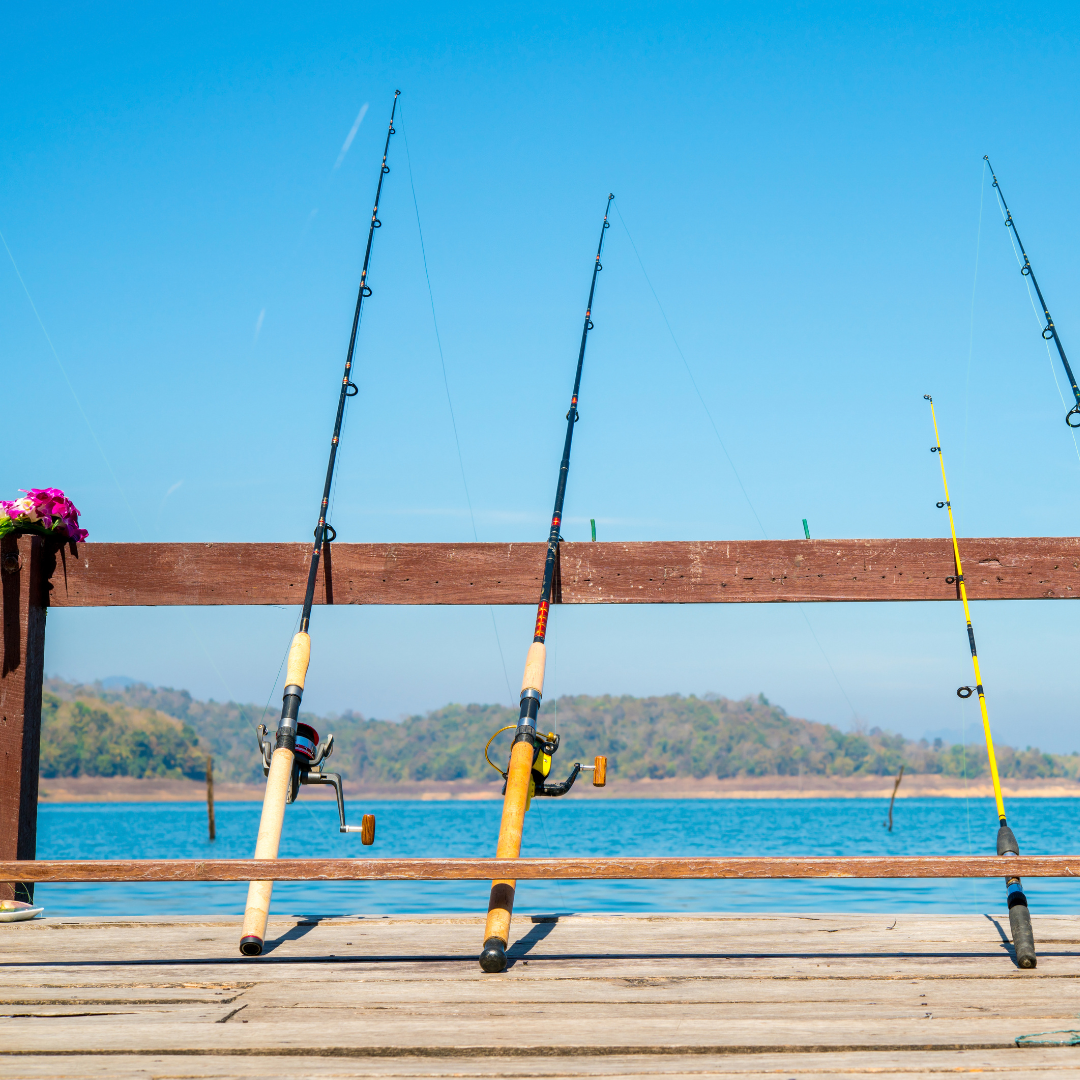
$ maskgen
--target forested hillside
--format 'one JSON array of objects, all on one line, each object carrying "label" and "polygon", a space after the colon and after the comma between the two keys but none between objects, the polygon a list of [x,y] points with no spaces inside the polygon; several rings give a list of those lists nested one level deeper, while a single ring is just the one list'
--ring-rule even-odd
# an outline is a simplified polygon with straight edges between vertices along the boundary
[{"label": "forested hillside", "polygon": [[[977,777],[987,772],[986,753],[978,742],[964,746],[911,740],[879,730],[845,733],[827,724],[795,718],[761,696],[736,701],[710,694],[703,697],[565,697],[544,706],[543,727],[557,725],[565,740],[558,756],[562,767],[606,753],[612,778],[721,777],[783,775],[891,775],[904,763],[908,772]],[[205,754],[212,753],[218,778],[254,782],[262,778],[254,730],[259,721],[276,727],[277,703],[265,714],[260,706],[198,701],[185,691],[135,685],[121,690],[49,679],[46,684],[42,745],[42,775],[203,776]],[[499,779],[482,758],[484,743],[499,727],[516,722],[516,711],[499,705],[453,705],[398,721],[368,719],[352,711],[336,717],[301,716],[322,734],[336,733],[335,768],[351,779],[368,781]],[[1080,757],[996,746],[1003,777],[1079,777]],[[496,741],[492,758],[506,757],[509,734]]]}]

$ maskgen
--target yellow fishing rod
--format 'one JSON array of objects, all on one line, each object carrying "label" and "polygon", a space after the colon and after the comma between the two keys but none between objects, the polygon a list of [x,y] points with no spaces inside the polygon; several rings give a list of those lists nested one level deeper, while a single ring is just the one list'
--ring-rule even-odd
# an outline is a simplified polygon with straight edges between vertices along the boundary
[{"label": "yellow fishing rod", "polygon": [[[944,502],[938,502],[937,507],[947,509],[949,520],[955,569],[955,580],[963,607],[976,684],[974,688],[966,685],[956,690],[959,697],[966,699],[977,693],[979,702],[990,771],[993,785],[999,826],[996,851],[999,856],[1020,854],[1014,833],[1007,823],[998,767],[993,742],[962,565],[933,400],[930,394],[923,397],[930,403],[935,439],[931,452],[938,455],[945,496]],[[1008,877],[1006,881],[1008,908],[1017,965],[1022,968],[1035,968],[1037,960],[1027,900],[1019,877]]]}]

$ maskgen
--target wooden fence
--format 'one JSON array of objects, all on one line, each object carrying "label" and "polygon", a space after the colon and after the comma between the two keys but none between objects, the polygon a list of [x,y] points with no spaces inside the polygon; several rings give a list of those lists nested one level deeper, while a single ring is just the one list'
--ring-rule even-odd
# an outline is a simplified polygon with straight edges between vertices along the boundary
[{"label": "wooden fence", "polygon": [[[0,540],[0,585],[2,589],[3,654],[0,672],[0,861],[0,898],[11,898],[17,881],[44,880],[45,862],[15,874],[14,861],[35,858],[41,704],[46,617],[48,607],[300,604],[306,577],[307,544],[85,544],[53,554],[37,536]],[[950,543],[943,539],[562,543],[553,600],[563,604],[941,601],[958,599]],[[316,602],[328,604],[533,604],[538,600],[544,544],[338,544],[325,550]],[[1080,596],[1080,538],[968,538],[960,541],[969,596],[973,599],[1071,599]],[[780,867],[784,860],[755,860],[762,866]],[[347,859],[342,874],[352,867],[372,862]],[[734,860],[718,860],[711,877]],[[987,875],[998,876],[1003,865],[997,861]]]}]

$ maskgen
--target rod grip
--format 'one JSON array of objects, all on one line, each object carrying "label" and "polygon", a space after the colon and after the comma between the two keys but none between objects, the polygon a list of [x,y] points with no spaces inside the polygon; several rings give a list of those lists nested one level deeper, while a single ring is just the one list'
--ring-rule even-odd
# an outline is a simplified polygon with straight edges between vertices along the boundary
[{"label": "rod grip", "polygon": [[1015,904],[1009,908],[1009,918],[1017,965],[1022,969],[1034,969],[1037,965],[1037,959],[1029,909],[1026,904]]},{"label": "rod grip", "polygon": [[285,686],[297,686],[303,689],[310,660],[310,635],[302,631],[296,634],[291,643],[288,655]]},{"label": "rod grip", "polygon": [[[534,747],[531,740],[524,739],[514,744],[511,753],[496,858],[517,858],[520,852],[523,827],[532,769]],[[505,949],[508,943],[516,883],[513,879],[498,879],[492,882],[484,938],[484,952],[481,958],[481,963],[485,971],[502,971],[505,967]]]},{"label": "rod grip", "polygon": [[530,646],[527,656],[521,691],[532,689],[543,693],[546,658],[546,645],[541,642],[533,642]]},{"label": "rod grip", "polygon": [[[276,859],[279,848],[287,796],[291,780],[294,755],[290,749],[278,748],[273,754],[267,780],[254,859]],[[240,948],[243,955],[260,955],[264,941],[273,886],[273,881],[251,881],[249,885]]]}]

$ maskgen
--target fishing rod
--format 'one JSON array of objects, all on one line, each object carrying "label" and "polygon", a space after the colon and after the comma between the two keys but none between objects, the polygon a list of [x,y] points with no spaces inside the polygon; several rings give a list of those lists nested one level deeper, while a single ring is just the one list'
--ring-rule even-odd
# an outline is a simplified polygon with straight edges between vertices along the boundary
[{"label": "fishing rod", "polygon": [[[539,734],[536,727],[544,685],[547,623],[561,539],[560,531],[574,428],[579,418],[577,406],[588,334],[593,327],[591,315],[598,273],[602,270],[601,257],[613,193],[609,193],[592,274],[570,406],[566,416],[567,426],[546,553],[545,566],[532,643],[528,650],[520,697],[520,712],[517,724],[499,730],[489,741],[488,746],[501,731],[515,730],[507,769],[505,773],[487,759],[504,777],[504,803],[495,857],[503,859],[519,857],[525,815],[534,797],[558,797],[567,794],[582,771],[593,771],[593,786],[605,786],[607,758],[597,755],[593,766],[575,765],[563,783],[548,784],[552,756],[560,746],[558,733]],[[516,885],[515,879],[493,880],[480,963],[482,970],[493,973],[504,971]]]},{"label": "fishing rod", "polygon": [[988,156],[984,154],[984,159],[991,171],[993,186],[997,193],[1006,216],[1005,225],[1012,230],[1024,259],[1021,273],[1030,278],[1037,294],[1047,322],[1041,333],[1045,340],[1053,340],[1055,344],[1074,395],[1076,404],[1066,415],[1066,423],[1072,428],[1080,428],[1080,388],[1074,375],[1030,262],[1028,255],[1017,230],[1016,225]]},{"label": "fishing rod", "polygon": [[[332,754],[334,743],[331,733],[320,748],[319,736],[313,727],[297,720],[310,659],[311,644],[309,627],[321,554],[336,537],[336,532],[326,520],[346,403],[359,392],[351,377],[354,352],[364,299],[373,293],[367,282],[374,232],[382,225],[377,215],[384,178],[390,171],[387,161],[390,139],[395,134],[394,119],[400,90],[395,92],[376,191],[338,403],[320,509],[310,556],[307,584],[299,628],[289,647],[281,715],[274,739],[267,738],[267,729],[259,724],[258,737],[267,782],[254,858],[275,859],[278,853],[286,804],[294,801],[302,784],[329,785],[335,788],[341,833],[360,832],[363,845],[374,843],[375,816],[365,814],[359,827],[346,824],[340,774],[324,772],[321,765]],[[249,887],[239,951],[247,957],[262,953],[273,883],[269,881],[251,881]]]},{"label": "fishing rod", "polygon": [[[949,584],[956,583],[963,606],[976,684],[974,688],[965,685],[957,690],[958,697],[966,699],[977,693],[979,702],[999,824],[996,847],[998,856],[1019,854],[1018,845],[1013,831],[1007,824],[999,774],[989,720],[955,526],[947,482],[935,411],[931,395],[923,395],[930,404],[936,443],[931,449],[931,453],[937,453],[942,475],[945,499],[937,504],[938,508],[946,508],[948,512],[956,574],[954,579],[946,579]],[[1008,877],[1006,881],[1007,898],[1012,936],[1018,967],[1026,969],[1035,968],[1037,960],[1028,904],[1019,877]]]}]

